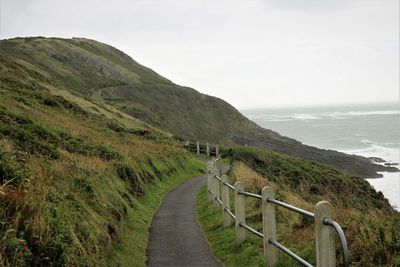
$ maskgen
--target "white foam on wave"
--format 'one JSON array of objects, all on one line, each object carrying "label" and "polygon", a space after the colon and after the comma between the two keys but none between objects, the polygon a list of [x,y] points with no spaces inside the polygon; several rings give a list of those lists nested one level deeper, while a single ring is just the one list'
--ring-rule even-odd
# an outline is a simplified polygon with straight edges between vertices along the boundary
[{"label": "white foam on wave", "polygon": [[296,114],[284,115],[248,115],[249,119],[261,120],[273,122],[289,121],[293,121],[297,120],[304,121],[315,120],[322,119],[322,118],[314,114],[300,113],[294,113]]},{"label": "white foam on wave", "polygon": [[275,122],[284,121],[291,121],[296,120],[305,121],[323,119],[345,119],[349,117],[356,116],[384,115],[400,115],[400,110],[377,110],[375,111],[351,111],[345,112],[313,113],[296,113],[285,115],[279,115],[275,114],[269,115],[262,114],[258,115],[252,114],[247,115],[248,118],[253,119],[258,119],[262,120]]},{"label": "white foam on wave", "polygon": [[[400,211],[400,171],[398,172],[377,172],[384,176],[381,178],[376,178],[366,179],[377,191],[381,191],[384,195],[389,201],[392,206],[396,209]],[[379,145],[375,142],[367,139],[362,139],[361,143],[369,146],[364,148],[351,150],[341,150],[341,152],[367,157],[378,157],[383,159],[388,162],[392,162],[400,163],[400,149],[386,147]],[[400,166],[394,166],[398,168]]]},{"label": "white foam on wave", "polygon": [[391,148],[382,146],[370,140],[366,139],[365,139],[361,141],[361,143],[366,144],[370,144],[368,147],[356,149],[344,150],[339,150],[342,152],[348,154],[352,154],[361,156],[366,157],[378,157],[383,159],[388,162],[394,162],[399,163],[400,161],[400,150],[396,148]]},{"label": "white foam on wave", "polygon": [[359,116],[376,115],[398,115],[400,114],[400,110],[378,110],[376,111],[351,111],[343,113],[341,113],[341,115],[348,116]]},{"label": "white foam on wave", "polygon": [[399,211],[400,211],[400,172],[395,172],[391,173],[387,172],[380,172],[378,173],[383,175],[383,177],[382,178],[378,178],[366,179],[377,191],[381,191],[384,195],[389,201],[392,206]]},{"label": "white foam on wave", "polygon": [[296,113],[298,114],[294,114],[291,116],[290,117],[294,119],[301,120],[314,120],[321,119],[320,117],[314,114],[300,113]]}]

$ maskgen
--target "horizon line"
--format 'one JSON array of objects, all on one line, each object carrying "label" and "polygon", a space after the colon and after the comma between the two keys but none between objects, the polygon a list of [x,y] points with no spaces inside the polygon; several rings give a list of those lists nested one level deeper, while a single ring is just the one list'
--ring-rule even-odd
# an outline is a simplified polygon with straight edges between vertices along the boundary
[{"label": "horizon line", "polygon": [[237,107],[238,110],[249,110],[270,109],[274,109],[295,108],[308,108],[329,107],[339,107],[354,106],[358,106],[379,105],[399,105],[400,108],[400,100],[396,101],[391,101],[369,102],[338,103],[314,104],[293,104],[295,105],[288,104],[276,105],[268,106],[246,107]]}]

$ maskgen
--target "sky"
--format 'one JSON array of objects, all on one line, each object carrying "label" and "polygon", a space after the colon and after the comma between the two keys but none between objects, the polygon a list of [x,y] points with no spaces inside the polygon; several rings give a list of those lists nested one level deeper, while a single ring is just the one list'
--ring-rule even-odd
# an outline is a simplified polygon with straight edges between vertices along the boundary
[{"label": "sky", "polygon": [[222,98],[239,109],[273,107],[383,102],[399,102],[399,0],[198,0],[64,0],[0,0],[0,39],[25,36],[69,37],[84,37],[97,40],[114,46],[123,51],[139,62],[178,84],[191,87],[203,93]]}]

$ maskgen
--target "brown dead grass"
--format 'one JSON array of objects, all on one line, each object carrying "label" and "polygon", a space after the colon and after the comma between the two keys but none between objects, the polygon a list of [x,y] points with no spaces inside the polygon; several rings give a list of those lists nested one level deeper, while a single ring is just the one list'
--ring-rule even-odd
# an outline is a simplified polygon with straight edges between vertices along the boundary
[{"label": "brown dead grass", "polygon": [[277,187],[274,183],[269,181],[268,179],[263,177],[245,165],[244,163],[240,162],[236,162],[233,166],[233,173],[236,179],[236,181],[238,181],[242,182],[247,191],[252,192],[257,192],[261,191],[262,188],[266,186],[270,186],[276,189]]}]

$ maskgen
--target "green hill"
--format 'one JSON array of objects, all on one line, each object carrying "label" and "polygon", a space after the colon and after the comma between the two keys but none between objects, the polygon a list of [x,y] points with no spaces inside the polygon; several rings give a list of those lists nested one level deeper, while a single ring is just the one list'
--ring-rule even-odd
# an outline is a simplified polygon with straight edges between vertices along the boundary
[{"label": "green hill", "polygon": [[320,149],[304,145],[297,141],[280,135],[273,131],[261,128],[238,112],[235,108],[218,98],[199,93],[193,89],[177,85],[148,68],[144,67],[122,52],[110,46],[96,41],[80,38],[67,39],[34,37],[35,38],[19,38],[0,41],[0,56],[5,60],[16,62],[29,70],[38,72],[44,77],[52,81],[57,81],[56,85],[83,96],[108,104],[123,112],[151,125],[170,132],[182,139],[197,140],[225,145],[245,145],[267,148],[334,166],[353,174],[365,177],[380,176],[375,172],[394,169],[370,163],[368,159],[361,157],[348,155],[334,151]]},{"label": "green hill", "polygon": [[[269,147],[292,154],[314,159],[367,175],[374,174],[377,168],[365,159],[305,146],[296,141],[259,127],[222,100],[201,94],[192,89],[178,86],[137,63],[115,48],[87,39],[19,38],[0,41],[0,266],[145,266],[148,230],[152,217],[164,195],[177,184],[204,171],[204,166],[187,153],[176,137],[216,142],[229,146],[241,144],[242,140],[261,147]],[[285,196],[296,195],[301,203],[309,204],[324,197],[338,203],[336,207],[345,209],[347,213],[361,213],[359,220],[368,219],[369,209],[373,215],[362,239],[349,237],[361,243],[371,235],[379,241],[366,243],[360,251],[365,251],[382,239],[381,232],[386,234],[385,240],[395,252],[398,248],[396,236],[399,227],[393,227],[393,233],[387,234],[392,219],[382,225],[382,217],[391,218],[394,212],[381,194],[377,193],[361,178],[348,176],[329,166],[261,149],[239,148],[228,150],[224,146],[222,150],[234,161],[246,163],[284,189]],[[394,260],[390,249],[386,262]],[[287,223],[297,223],[295,218],[288,218]],[[384,251],[387,243],[382,243],[379,252]],[[351,228],[359,221],[352,220]],[[370,230],[376,224],[378,228]]]},{"label": "green hill", "polygon": [[15,62],[0,58],[0,266],[144,266],[149,225],[162,197],[177,184],[200,173],[204,168],[203,164],[193,160],[169,134],[147,125],[109,106],[74,95],[60,87],[57,82],[30,68]]}]

